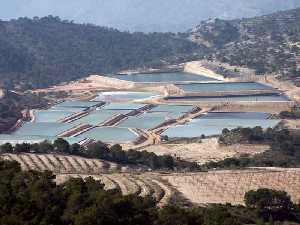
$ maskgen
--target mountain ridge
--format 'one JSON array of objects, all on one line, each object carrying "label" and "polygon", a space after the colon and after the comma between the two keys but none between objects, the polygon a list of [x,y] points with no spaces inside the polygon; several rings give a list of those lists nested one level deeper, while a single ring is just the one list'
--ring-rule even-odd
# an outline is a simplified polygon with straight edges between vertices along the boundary
[{"label": "mountain ridge", "polygon": [[43,2],[36,0],[12,0],[3,4],[0,10],[2,17],[6,19],[21,17],[32,17],[37,16],[42,17],[50,15],[57,15],[64,19],[72,20],[82,23],[91,23],[103,26],[114,27],[123,31],[130,30],[128,31],[158,32],[167,31],[176,32],[178,31],[183,32],[194,26],[199,22],[211,18],[232,19],[246,17],[250,17],[267,14],[280,10],[285,10],[294,8],[300,6],[299,0],[253,0],[249,1],[243,0],[184,0],[167,0],[163,1],[159,0],[146,1],[138,0],[109,0],[111,1],[99,0],[74,1],[66,0],[62,1],[56,0],[43,0]]}]

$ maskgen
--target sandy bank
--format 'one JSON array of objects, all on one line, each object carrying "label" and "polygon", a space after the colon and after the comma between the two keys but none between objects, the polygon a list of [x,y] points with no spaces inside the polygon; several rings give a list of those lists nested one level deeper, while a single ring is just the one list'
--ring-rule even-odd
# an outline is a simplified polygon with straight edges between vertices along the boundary
[{"label": "sandy bank", "polygon": [[218,74],[211,70],[204,67],[201,61],[193,61],[185,64],[184,68],[184,72],[186,72],[200,75],[204,76],[221,81],[226,81],[226,80],[223,76],[223,75]]}]

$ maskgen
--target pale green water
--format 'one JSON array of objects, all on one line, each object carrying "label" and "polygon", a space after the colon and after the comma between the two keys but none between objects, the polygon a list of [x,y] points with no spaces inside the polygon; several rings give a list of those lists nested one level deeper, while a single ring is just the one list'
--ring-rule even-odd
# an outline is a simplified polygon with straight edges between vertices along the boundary
[{"label": "pale green water", "polygon": [[207,84],[201,83],[195,83],[189,84],[175,85],[177,86],[183,90],[187,92],[205,92],[224,91],[231,91],[250,90],[271,90],[274,88],[259,83],[251,82],[240,82],[232,83],[228,82],[230,83],[205,83]]},{"label": "pale green water", "polygon": [[209,114],[201,118],[192,120],[191,122],[185,125],[181,125],[174,127],[170,128],[162,134],[171,137],[185,137],[189,138],[194,137],[199,137],[203,134],[207,136],[213,135],[217,135],[221,134],[222,130],[225,128],[231,129],[239,127],[251,127],[260,126],[263,128],[273,127],[277,125],[281,120],[268,120],[265,118],[269,115],[265,113],[219,113],[221,114],[213,113],[207,113]]},{"label": "pale green water", "polygon": [[137,139],[137,135],[132,132],[128,129],[127,128],[111,127],[97,127],[77,137],[80,138],[89,138],[104,142],[113,143],[124,143],[136,140]]}]

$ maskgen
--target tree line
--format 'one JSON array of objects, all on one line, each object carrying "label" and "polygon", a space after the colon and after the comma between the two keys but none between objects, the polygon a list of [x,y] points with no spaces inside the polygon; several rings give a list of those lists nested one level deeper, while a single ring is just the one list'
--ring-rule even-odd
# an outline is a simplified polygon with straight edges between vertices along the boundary
[{"label": "tree line", "polygon": [[89,145],[87,147],[83,147],[76,143],[70,145],[65,139],[59,138],[52,143],[45,141],[44,142],[31,144],[27,143],[17,144],[13,146],[9,143],[4,144],[0,146],[0,154],[9,153],[17,154],[20,153],[34,153],[41,154],[50,153],[67,154],[90,158],[105,160],[114,162],[122,164],[130,165],[143,166],[155,170],[169,170],[192,171],[196,171],[200,169],[197,163],[190,162],[178,159],[173,158],[172,156],[166,155],[159,156],[154,153],[152,153],[145,151],[139,151],[133,150],[123,151],[121,146],[117,144],[110,147],[106,144],[101,142],[97,142]]}]

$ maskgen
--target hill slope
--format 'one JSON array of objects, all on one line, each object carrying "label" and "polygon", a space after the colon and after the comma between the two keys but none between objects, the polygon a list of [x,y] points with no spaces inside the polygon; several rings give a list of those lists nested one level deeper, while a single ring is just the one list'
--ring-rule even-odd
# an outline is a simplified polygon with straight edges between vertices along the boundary
[{"label": "hill slope", "polygon": [[298,9],[280,12],[260,17],[256,17],[248,19],[236,20],[222,20],[218,19],[203,22],[192,30],[190,32],[190,39],[199,44],[209,47],[211,51],[211,58],[215,58],[221,61],[229,63],[233,65],[247,66],[256,70],[258,74],[272,72],[281,73],[286,77],[295,78],[300,75],[300,7]]},{"label": "hill slope", "polygon": [[182,55],[190,55],[193,51],[198,49],[197,45],[189,41],[169,33],[154,33],[150,34],[136,33],[120,32],[116,30],[92,25],[81,25],[66,21],[63,21],[56,17],[49,16],[41,19],[37,18],[32,20],[24,18],[7,22],[0,20],[0,77],[5,86],[9,88],[21,84],[22,88],[35,88],[48,86],[59,82],[73,80],[92,73],[100,73],[111,72],[131,67],[161,64],[163,59],[173,60]]}]

